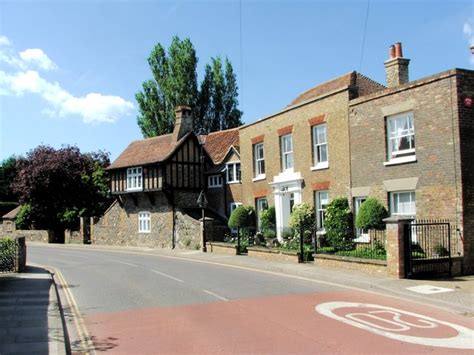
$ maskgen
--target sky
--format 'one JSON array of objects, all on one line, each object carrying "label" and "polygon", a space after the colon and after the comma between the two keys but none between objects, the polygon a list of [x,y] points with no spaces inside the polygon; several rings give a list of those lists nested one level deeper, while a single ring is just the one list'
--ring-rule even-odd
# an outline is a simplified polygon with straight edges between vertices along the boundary
[{"label": "sky", "polygon": [[474,69],[474,58],[468,47],[474,43],[474,0],[416,1],[349,0],[341,1],[167,1],[85,0],[81,1],[53,0],[46,1],[0,0],[0,161],[12,155],[23,155],[40,144],[46,144],[58,148],[64,145],[76,145],[84,152],[103,150],[110,152],[113,161],[131,141],[143,138],[135,120],[138,112],[135,96],[143,81],[151,78],[147,57],[155,44],[160,43],[167,49],[173,36],[190,37],[198,56],[198,79],[202,79],[205,64],[214,56],[228,57],[234,67],[239,87],[239,99],[244,122],[249,123],[281,110],[299,94],[316,85],[354,70],[358,71],[385,85],[384,61],[388,59],[388,48],[396,42],[402,42],[404,56],[410,59],[410,81],[453,68]]}]

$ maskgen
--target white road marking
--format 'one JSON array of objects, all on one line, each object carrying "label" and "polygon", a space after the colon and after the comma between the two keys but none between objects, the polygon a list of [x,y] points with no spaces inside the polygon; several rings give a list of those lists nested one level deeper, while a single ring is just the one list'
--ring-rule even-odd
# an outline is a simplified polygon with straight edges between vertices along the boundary
[{"label": "white road marking", "polygon": [[167,274],[160,272],[156,270],[150,270],[153,272],[160,275],[176,281],[179,282],[184,282],[183,280],[179,279]]},{"label": "white road marking", "polygon": [[206,290],[201,290],[204,292],[219,299],[223,301],[229,301],[228,299],[213,292]]},{"label": "white road marking", "polygon": [[437,286],[425,285],[421,285],[412,287],[405,288],[408,290],[419,293],[424,294],[432,294],[439,293],[450,292],[454,291],[454,289],[438,287]]},{"label": "white road marking", "polygon": [[[422,315],[390,307],[373,304],[358,303],[350,302],[326,302],[316,306],[315,310],[319,313],[330,318],[337,320],[349,325],[392,339],[409,343],[430,346],[460,349],[474,349],[474,331],[465,327],[455,324],[439,320]],[[459,334],[446,338],[439,338],[415,336],[407,334],[401,334],[402,332],[409,331],[413,328],[437,328],[440,324],[454,329]],[[400,319],[402,315],[406,315],[417,318],[417,323],[409,323]],[[377,316],[378,313],[392,314],[392,320],[388,320]],[[343,315],[340,309],[347,308],[353,313]],[[393,327],[381,326],[381,321]],[[370,322],[370,318],[378,320],[376,323]],[[354,313],[354,308],[358,309],[359,313]]]},{"label": "white road marking", "polygon": [[126,265],[134,267],[138,267],[138,265],[133,264],[129,263],[116,260],[112,259],[108,259],[108,261],[110,261],[123,264]]}]

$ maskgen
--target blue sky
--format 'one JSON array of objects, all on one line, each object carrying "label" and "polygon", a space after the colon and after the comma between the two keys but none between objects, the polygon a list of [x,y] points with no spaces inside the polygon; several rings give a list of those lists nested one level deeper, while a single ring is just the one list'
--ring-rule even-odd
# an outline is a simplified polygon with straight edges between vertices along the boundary
[{"label": "blue sky", "polygon": [[468,47],[474,37],[474,1],[370,1],[364,50],[361,62],[361,52],[368,1],[241,1],[173,1],[44,1],[0,0],[0,160],[14,154],[23,154],[41,143],[59,147],[63,144],[77,145],[83,151],[108,150],[113,160],[132,140],[142,138],[136,122],[137,107],[134,97],[144,80],[152,77],[146,60],[153,46],[160,41],[167,48],[173,35],[191,38],[199,57],[198,70],[201,79],[204,66],[213,55],[227,56],[233,64],[240,88],[240,102],[246,124],[282,109],[300,93],[320,83],[353,70],[359,71],[377,81],[385,83],[384,61],[388,58],[388,46],[398,41],[402,42],[405,57],[410,58],[410,79],[416,79],[455,67],[474,69],[474,63]]}]

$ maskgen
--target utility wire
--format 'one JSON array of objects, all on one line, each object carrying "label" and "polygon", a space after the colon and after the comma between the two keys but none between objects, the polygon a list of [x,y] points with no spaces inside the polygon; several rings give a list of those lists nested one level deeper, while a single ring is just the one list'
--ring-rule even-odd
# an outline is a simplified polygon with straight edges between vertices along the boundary
[{"label": "utility wire", "polygon": [[364,29],[362,43],[360,58],[359,69],[359,73],[361,70],[361,69],[363,58],[364,51],[365,45],[366,33],[367,29],[368,19],[370,4],[370,0],[368,0],[367,3],[367,4]]},{"label": "utility wire", "polygon": [[240,106],[242,109],[243,105],[243,76],[243,49],[242,28],[242,0],[240,0],[239,3],[239,33],[240,39],[239,37],[240,43],[240,88],[239,92],[241,93],[240,98]]}]

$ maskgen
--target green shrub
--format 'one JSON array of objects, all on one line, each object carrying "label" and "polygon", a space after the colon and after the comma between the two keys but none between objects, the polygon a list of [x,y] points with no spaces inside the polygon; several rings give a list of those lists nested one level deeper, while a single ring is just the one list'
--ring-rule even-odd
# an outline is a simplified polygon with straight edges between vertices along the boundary
[{"label": "green shrub", "polygon": [[274,230],[276,225],[275,207],[271,206],[261,211],[259,217],[260,223],[260,227],[262,231],[267,230]]},{"label": "green shrub", "polygon": [[255,211],[253,207],[249,206],[238,206],[232,213],[229,219],[228,224],[229,228],[250,228],[255,227]]},{"label": "green shrub", "polygon": [[16,217],[15,223],[18,230],[19,229],[29,229],[31,225],[31,206],[28,204],[24,204],[26,205],[22,205]]},{"label": "green shrub", "polygon": [[294,205],[289,220],[289,225],[294,231],[294,235],[297,235],[299,237],[300,230],[303,229],[303,239],[305,243],[311,243],[311,236],[315,226],[315,212],[313,207],[306,203],[302,203]]},{"label": "green shrub", "polygon": [[347,198],[343,197],[333,199],[327,206],[324,223],[327,239],[330,246],[337,250],[348,250],[352,249],[352,241],[353,237],[352,228],[353,222],[352,213]]},{"label": "green shrub", "polygon": [[14,271],[15,265],[15,257],[16,251],[15,240],[6,236],[5,238],[0,238],[0,272],[10,271]]},{"label": "green shrub", "polygon": [[263,231],[263,235],[265,239],[272,239],[276,237],[276,233],[274,229],[264,229]]},{"label": "green shrub", "polygon": [[436,244],[433,249],[434,253],[438,254],[438,256],[449,256],[449,252],[444,246],[440,244]]},{"label": "green shrub", "polygon": [[375,198],[369,198],[361,204],[356,220],[356,227],[364,229],[376,229],[380,230],[385,229],[385,224],[382,220],[388,216],[386,208]]}]

